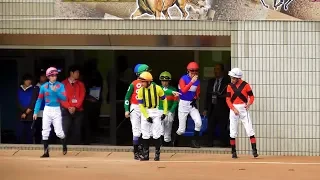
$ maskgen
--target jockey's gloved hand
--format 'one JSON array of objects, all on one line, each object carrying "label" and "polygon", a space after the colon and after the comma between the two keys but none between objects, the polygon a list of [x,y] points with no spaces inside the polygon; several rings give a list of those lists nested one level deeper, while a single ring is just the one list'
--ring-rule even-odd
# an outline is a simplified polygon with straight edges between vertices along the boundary
[{"label": "jockey's gloved hand", "polygon": [[150,117],[149,117],[146,119],[149,123],[153,123],[153,119]]},{"label": "jockey's gloved hand", "polygon": [[161,120],[163,121],[166,117],[166,115],[164,114],[161,115]]}]

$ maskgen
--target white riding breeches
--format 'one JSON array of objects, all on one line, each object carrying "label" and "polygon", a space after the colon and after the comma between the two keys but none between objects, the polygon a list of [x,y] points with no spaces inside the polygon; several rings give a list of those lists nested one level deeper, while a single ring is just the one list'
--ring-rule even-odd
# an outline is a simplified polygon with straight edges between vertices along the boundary
[{"label": "white riding breeches", "polygon": [[233,104],[234,107],[239,111],[239,115],[235,115],[235,114],[233,110],[230,110],[230,116],[229,114],[230,124],[230,137],[232,138],[236,138],[238,134],[238,124],[239,120],[241,121],[246,131],[246,133],[248,137],[256,135],[253,129],[252,123],[249,112],[247,111],[245,107],[247,105],[243,104]]},{"label": "white riding breeches", "polygon": [[51,128],[51,124],[53,124],[54,130],[56,135],[61,139],[65,138],[65,135],[62,126],[62,118],[61,111],[60,107],[55,107],[45,106],[44,109],[43,113],[42,126],[42,139],[44,140],[48,140],[50,134]]},{"label": "white riding breeches", "polygon": [[132,132],[134,137],[140,137],[141,135],[141,114],[139,105],[133,104],[131,104],[130,109],[130,119],[132,127]]},{"label": "white riding breeches", "polygon": [[163,133],[163,128],[161,119],[161,115],[162,115],[161,111],[155,108],[153,109],[147,109],[147,111],[148,115],[152,118],[153,122],[154,123],[149,123],[142,113],[141,116],[141,126],[142,138],[145,139],[150,139],[150,137],[153,137],[153,139],[158,139]]},{"label": "white riding breeches", "polygon": [[[171,141],[171,137],[172,127],[174,119],[175,114],[170,112],[169,112],[165,119],[164,118],[162,125],[163,123],[163,130],[162,135],[164,136],[164,140],[165,142],[169,142]],[[163,111],[161,111],[161,114],[163,114]]]},{"label": "white riding breeches", "polygon": [[190,113],[190,115],[193,120],[195,124],[195,131],[199,131],[201,130],[202,122],[200,114],[198,110],[190,105],[191,102],[189,101],[180,100],[179,102],[178,113],[179,125],[178,129],[176,133],[179,135],[181,135],[185,132],[187,119],[187,117]]}]

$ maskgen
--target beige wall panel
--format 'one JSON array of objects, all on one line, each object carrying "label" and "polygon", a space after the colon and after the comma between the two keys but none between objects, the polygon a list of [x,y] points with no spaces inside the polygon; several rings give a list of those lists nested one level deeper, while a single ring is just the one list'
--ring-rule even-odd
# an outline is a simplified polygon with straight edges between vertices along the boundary
[{"label": "beige wall panel", "polygon": [[[258,140],[258,146],[261,154],[276,155],[316,155],[320,150],[319,142],[320,134],[319,129],[320,125],[319,121],[320,111],[320,58],[319,54],[320,44],[320,22],[280,22],[264,21],[256,22],[252,21],[250,22],[238,22],[238,31],[232,39],[232,49],[236,49],[238,53],[232,53],[232,63],[233,67],[238,66],[244,71],[244,79],[251,83],[256,98],[255,103],[251,108],[250,112]],[[243,153],[250,153],[249,139],[246,135],[243,127],[241,127],[238,142],[238,148]]]}]

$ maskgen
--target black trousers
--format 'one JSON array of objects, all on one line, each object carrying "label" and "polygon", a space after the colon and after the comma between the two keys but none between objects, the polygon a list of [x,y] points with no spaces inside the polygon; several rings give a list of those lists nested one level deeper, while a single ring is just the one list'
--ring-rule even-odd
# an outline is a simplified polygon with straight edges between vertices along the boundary
[{"label": "black trousers", "polygon": [[[211,109],[210,113],[208,117],[208,146],[213,146],[213,140],[217,139],[218,140],[219,140],[222,146],[228,146],[229,144],[229,113],[228,109],[224,109],[222,110],[221,108],[217,109],[213,109],[215,108]],[[220,133],[219,134],[220,136],[216,138],[215,137],[216,132],[217,134],[217,129]]]},{"label": "black trousers", "polygon": [[98,132],[98,125],[100,114],[101,103],[99,102],[93,102],[86,100],[84,104],[84,117],[82,129],[84,135],[83,138],[84,144],[90,144],[93,133],[91,132]]},{"label": "black trousers", "polygon": [[73,114],[70,114],[68,110],[63,108],[62,111],[62,122],[63,130],[65,134],[67,143],[68,144],[78,145],[81,144],[81,131],[83,119],[84,116],[82,111],[77,111]]}]

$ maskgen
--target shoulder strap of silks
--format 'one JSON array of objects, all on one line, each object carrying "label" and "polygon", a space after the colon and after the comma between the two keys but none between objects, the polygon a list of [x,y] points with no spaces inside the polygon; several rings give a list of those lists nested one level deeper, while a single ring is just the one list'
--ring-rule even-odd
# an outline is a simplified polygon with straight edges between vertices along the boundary
[{"label": "shoulder strap of silks", "polygon": [[148,92],[148,104],[149,102],[148,106],[149,104],[148,108],[152,108],[152,98],[150,90],[150,88],[146,88]]},{"label": "shoulder strap of silks", "polygon": [[143,95],[144,107],[146,107],[146,98],[147,100],[146,96],[146,92],[145,94],[146,88],[142,88],[143,92]]},{"label": "shoulder strap of silks", "polygon": [[247,97],[246,97],[242,94],[242,90],[243,90],[247,83],[244,81],[243,81],[238,88],[237,88],[235,84],[230,83],[230,85],[234,93],[233,94],[231,98],[231,102],[233,103],[238,96],[243,102],[247,103],[248,100]]},{"label": "shoulder strap of silks", "polygon": [[154,106],[156,107],[154,107],[155,109],[158,105],[158,101],[157,103],[158,99],[157,91],[157,87],[154,83],[153,85],[154,95],[155,102]]}]

